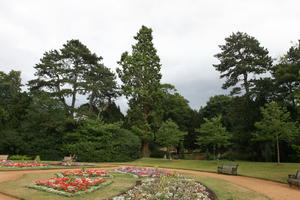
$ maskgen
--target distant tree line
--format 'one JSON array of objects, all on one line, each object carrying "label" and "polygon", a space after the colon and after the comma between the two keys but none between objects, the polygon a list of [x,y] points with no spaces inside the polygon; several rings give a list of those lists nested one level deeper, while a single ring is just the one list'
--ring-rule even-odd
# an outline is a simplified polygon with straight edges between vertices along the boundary
[{"label": "distant tree line", "polygon": [[[258,40],[248,34],[240,32],[234,33],[225,39],[225,44],[220,45],[220,53],[214,55],[220,62],[212,66],[220,73],[220,78],[225,79],[222,89],[230,89],[230,95],[217,95],[210,98],[206,105],[197,110],[190,109],[188,100],[179,94],[174,85],[161,82],[161,62],[153,43],[152,29],[143,25],[134,38],[136,42],[132,47],[131,52],[124,52],[118,62],[116,74],[103,64],[102,57],[92,52],[78,40],[67,41],[61,49],[47,51],[35,66],[35,78],[23,86],[21,82],[21,72],[12,70],[8,73],[0,72],[0,154],[39,156],[45,160],[58,160],[69,154],[77,154],[79,161],[126,161],[136,159],[142,156],[162,156],[161,147],[167,147],[167,154],[171,156],[170,148],[176,148],[182,157],[184,152],[200,152],[213,158],[261,161],[300,162],[299,106],[300,90],[299,72],[300,68],[300,49],[298,45],[293,46],[277,61],[271,58],[267,49],[261,46]],[[114,101],[122,95],[127,97],[129,108],[125,116]],[[117,85],[117,75],[122,81],[121,85]],[[78,98],[86,100],[79,102]]]}]

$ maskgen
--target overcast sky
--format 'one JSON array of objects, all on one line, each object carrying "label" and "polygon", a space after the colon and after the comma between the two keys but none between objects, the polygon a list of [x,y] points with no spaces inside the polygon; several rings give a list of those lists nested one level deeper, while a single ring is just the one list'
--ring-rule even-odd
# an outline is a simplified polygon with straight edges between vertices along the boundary
[{"label": "overcast sky", "polygon": [[[44,52],[53,49],[59,49],[67,40],[78,39],[87,46],[93,52],[103,57],[103,63],[114,71],[123,51],[131,51],[131,45],[135,43],[133,37],[143,24],[153,29],[154,44],[161,59],[163,77],[161,82],[173,84],[184,97],[189,100],[191,107],[198,110],[212,95],[227,93],[220,88],[224,80],[219,80],[219,74],[211,65],[219,62],[213,56],[220,51],[217,45],[224,44],[224,38],[237,31],[245,32],[259,40],[262,46],[266,47],[273,58],[277,58],[285,53],[291,45],[300,39],[300,0],[294,0],[147,0],[40,0],[0,0],[0,71],[8,72],[13,69],[22,71],[23,84],[34,78],[34,65],[38,63]],[[118,103],[124,112],[127,107],[124,99],[120,99]]]}]

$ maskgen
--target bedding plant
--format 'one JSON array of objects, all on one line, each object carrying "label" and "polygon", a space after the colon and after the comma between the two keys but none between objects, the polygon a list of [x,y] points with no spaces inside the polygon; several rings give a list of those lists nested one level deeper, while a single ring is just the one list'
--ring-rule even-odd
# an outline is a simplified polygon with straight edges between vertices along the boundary
[{"label": "bedding plant", "polygon": [[138,200],[142,199],[153,200],[162,200],[173,199],[182,200],[180,199],[189,200],[216,200],[216,195],[210,190],[205,186],[199,182],[198,182],[193,179],[186,178],[176,175],[171,176],[167,175],[164,175],[159,178],[147,178],[137,182],[136,186],[128,191],[117,196],[111,200]]}]

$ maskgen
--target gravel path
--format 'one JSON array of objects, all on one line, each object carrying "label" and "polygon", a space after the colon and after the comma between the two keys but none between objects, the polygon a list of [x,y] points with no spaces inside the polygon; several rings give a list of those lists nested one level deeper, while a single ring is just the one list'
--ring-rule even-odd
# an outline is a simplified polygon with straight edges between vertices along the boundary
[{"label": "gravel path", "polygon": [[[264,180],[246,177],[240,176],[235,176],[223,175],[214,173],[195,171],[192,170],[166,169],[169,170],[185,173],[190,173],[196,175],[205,176],[209,177],[222,179],[247,188],[257,192],[265,195],[273,200],[295,200],[300,199],[300,189],[294,187],[290,188],[287,184],[280,183]],[[32,170],[28,171],[24,170],[25,171],[0,171],[0,182],[10,181],[15,180],[23,176],[24,174],[33,173],[57,172],[66,170],[67,169],[60,170],[54,169],[56,170]],[[0,200],[17,200],[16,198],[0,193]],[[97,168],[100,169],[111,169],[117,167],[108,167],[106,168]]]},{"label": "gravel path", "polygon": [[235,176],[218,174],[214,173],[204,172],[189,170],[182,170],[166,169],[184,173],[190,173],[196,175],[205,176],[209,177],[222,179],[247,188],[257,192],[265,195],[273,200],[300,200],[300,189],[295,187],[290,187],[286,184],[270,181],[259,179],[241,176]]}]

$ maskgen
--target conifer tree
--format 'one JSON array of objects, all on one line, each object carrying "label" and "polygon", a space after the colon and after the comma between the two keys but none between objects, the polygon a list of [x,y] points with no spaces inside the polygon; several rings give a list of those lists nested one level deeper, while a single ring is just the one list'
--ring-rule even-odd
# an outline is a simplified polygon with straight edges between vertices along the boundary
[{"label": "conifer tree", "polygon": [[129,109],[127,118],[132,129],[139,135],[142,140],[142,152],[144,156],[149,156],[149,147],[148,149],[149,142],[153,140],[153,132],[152,121],[155,114],[157,93],[160,88],[161,73],[160,72],[161,67],[160,60],[157,54],[157,51],[153,44],[152,29],[142,25],[142,27],[134,38],[138,42],[132,46],[132,53],[124,52],[121,57],[120,61],[117,63],[122,67],[117,69],[118,74],[123,83],[122,88],[123,93],[129,101]]}]

